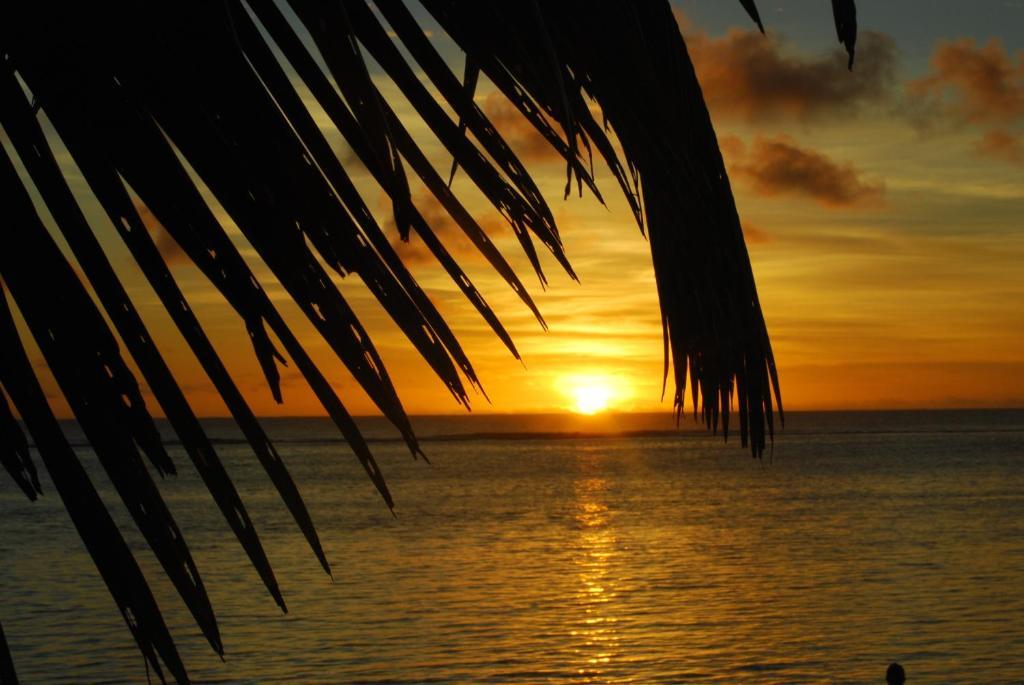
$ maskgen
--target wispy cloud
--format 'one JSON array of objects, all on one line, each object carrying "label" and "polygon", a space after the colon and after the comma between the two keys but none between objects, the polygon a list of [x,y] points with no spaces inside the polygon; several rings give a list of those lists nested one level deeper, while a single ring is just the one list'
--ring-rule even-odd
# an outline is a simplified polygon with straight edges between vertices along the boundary
[{"label": "wispy cloud", "polygon": [[766,36],[752,30],[732,29],[723,37],[713,37],[689,23],[678,10],[676,15],[683,32],[709,108],[715,117],[747,121],[788,118],[807,120],[824,115],[851,114],[865,105],[886,100],[894,89],[897,53],[893,40],[884,34],[866,31],[859,39],[857,68],[848,72],[846,53],[838,49],[821,54],[810,55],[799,52],[783,39],[770,33]]},{"label": "wispy cloud", "polygon": [[952,116],[967,122],[982,124],[1007,124],[1019,121],[1024,115],[1024,50],[1017,53],[1015,62],[997,38],[979,47],[972,38],[962,38],[952,41],[943,41],[938,44],[931,58],[931,72],[924,77],[910,82],[906,88],[911,96],[926,101],[934,115]]},{"label": "wispy cloud", "polygon": [[867,207],[880,205],[885,193],[884,183],[865,180],[861,172],[851,164],[834,161],[823,153],[800,146],[789,136],[756,137],[750,147],[734,136],[724,136],[721,142],[731,175],[744,181],[751,191],[763,196],[793,195],[812,199],[825,207]]},{"label": "wispy cloud", "polygon": [[940,123],[988,128],[975,145],[975,152],[983,156],[1018,164],[1024,162],[1024,135],[1019,131],[1024,124],[1024,49],[1012,56],[997,38],[979,46],[972,38],[961,38],[956,40],[939,42],[932,56],[930,74],[906,84],[916,122],[924,127]]}]

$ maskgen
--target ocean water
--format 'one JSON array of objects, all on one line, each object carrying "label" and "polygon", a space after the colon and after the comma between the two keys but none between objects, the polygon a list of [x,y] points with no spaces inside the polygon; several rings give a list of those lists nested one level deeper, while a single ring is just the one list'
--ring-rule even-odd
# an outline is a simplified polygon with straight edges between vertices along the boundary
[{"label": "ocean water", "polygon": [[[177,445],[170,448],[182,474],[160,485],[195,555],[217,614],[227,653],[223,663],[210,651],[128,520],[88,448],[79,450],[147,573],[192,678],[208,683],[880,683],[891,660],[904,663],[911,683],[1024,683],[1024,411],[790,414],[770,459],[758,462],[737,446],[688,428],[676,433],[667,415],[587,418],[561,416],[421,418],[414,421],[432,463],[414,462],[378,419],[364,423],[398,506],[392,517],[333,428],[324,420],[274,420],[267,424],[305,497],[334,570],[333,580],[325,575],[229,422],[212,420],[208,425],[254,519],[289,604],[287,616],[276,609]],[[47,479],[42,500],[31,504],[0,473],[0,618],[24,683],[145,683],[145,664]]]}]

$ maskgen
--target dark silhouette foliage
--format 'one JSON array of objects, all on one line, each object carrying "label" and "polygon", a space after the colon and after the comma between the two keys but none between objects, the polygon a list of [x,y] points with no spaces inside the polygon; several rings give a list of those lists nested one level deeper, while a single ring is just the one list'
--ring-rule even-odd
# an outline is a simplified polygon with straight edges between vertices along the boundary
[{"label": "dark silhouette foliage", "polygon": [[[295,88],[300,81],[388,197],[400,238],[416,233],[513,356],[519,355],[506,329],[411,200],[409,173],[417,177],[544,327],[544,320],[519,277],[450,188],[455,172],[464,173],[511,226],[542,285],[546,283],[537,242],[575,279],[550,208],[529,173],[473,99],[479,76],[486,76],[566,161],[566,192],[588,190],[601,199],[593,174],[593,156],[604,161],[651,245],[664,330],[666,385],[671,368],[677,415],[689,382],[692,406],[709,428],[728,434],[733,405],[737,406],[740,440],[760,457],[781,407],[778,378],[729,182],[700,87],[667,1],[420,0],[423,7],[466,53],[464,75],[456,77],[404,1],[227,0],[222,2],[131,3],[117,0],[101,3],[5,3],[0,11],[0,123],[21,166],[0,146],[0,189],[7,232],[0,254],[0,436],[0,463],[30,500],[42,493],[18,416],[147,662],[158,676],[184,683],[189,678],[144,577],[48,405],[7,302],[12,300],[116,490],[214,651],[223,652],[216,619],[184,536],[168,511],[145,462],[162,475],[176,472],[122,350],[127,351],[272,598],[286,609],[272,570],[238,492],[75,199],[39,118],[42,112],[234,418],[321,564],[330,572],[313,523],[287,468],[202,329],[139,212],[150,211],[189,259],[219,290],[245,324],[250,343],[273,396],[281,402],[279,364],[295,364],[389,506],[393,503],[381,472],[341,399],[294,336],[199,191],[202,182],[415,455],[423,455],[395,388],[369,335],[324,268],[358,275],[460,404],[469,406],[468,386],[483,391],[467,355],[440,313],[410,274]],[[435,169],[369,74],[368,56],[398,88],[454,160],[447,180]],[[38,194],[95,293],[104,316],[37,213],[31,192]],[[853,0],[832,0],[838,36],[853,60],[856,24]],[[13,665],[0,632],[0,681],[13,682]],[[761,27],[754,1],[740,3]],[[421,82],[418,70],[432,83],[441,101]]]}]

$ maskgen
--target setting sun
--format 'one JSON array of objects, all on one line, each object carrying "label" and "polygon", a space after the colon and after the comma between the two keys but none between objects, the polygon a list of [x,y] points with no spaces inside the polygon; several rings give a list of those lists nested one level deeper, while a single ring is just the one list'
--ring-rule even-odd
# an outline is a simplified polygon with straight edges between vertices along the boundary
[{"label": "setting sun", "polygon": [[591,415],[611,409],[621,409],[624,401],[632,394],[629,390],[629,384],[622,378],[598,373],[596,374],[576,374],[561,377],[557,383],[567,400],[566,408],[578,414]]},{"label": "setting sun", "polygon": [[608,407],[609,400],[612,396],[611,388],[593,385],[588,386],[581,386],[573,389],[574,399],[574,409],[577,413],[586,414],[594,414],[604,410]]}]

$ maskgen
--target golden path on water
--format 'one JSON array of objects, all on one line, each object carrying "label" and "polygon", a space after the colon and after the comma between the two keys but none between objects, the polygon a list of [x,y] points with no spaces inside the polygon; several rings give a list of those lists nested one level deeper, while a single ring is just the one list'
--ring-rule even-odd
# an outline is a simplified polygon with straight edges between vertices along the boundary
[{"label": "golden path on water", "polygon": [[[604,496],[608,483],[601,475],[583,474],[574,484],[576,500],[576,520],[579,532],[578,538],[574,541],[574,557],[579,583],[576,595],[576,606],[579,612],[571,634],[575,641],[574,650],[577,657],[576,670],[579,675],[588,679],[584,682],[597,682],[621,655],[617,607],[618,581],[612,570],[614,559],[620,553],[617,540]],[[594,465],[586,465],[584,469],[591,470]]]}]

